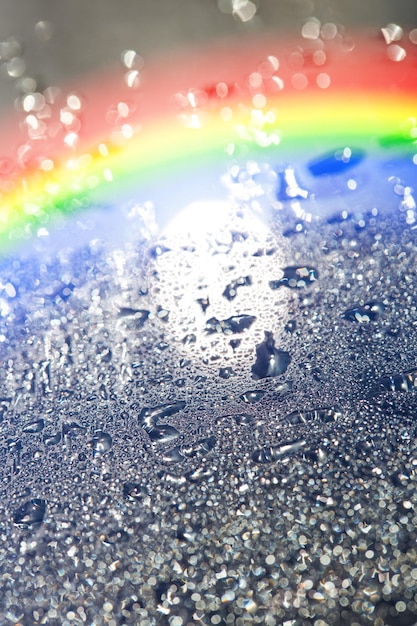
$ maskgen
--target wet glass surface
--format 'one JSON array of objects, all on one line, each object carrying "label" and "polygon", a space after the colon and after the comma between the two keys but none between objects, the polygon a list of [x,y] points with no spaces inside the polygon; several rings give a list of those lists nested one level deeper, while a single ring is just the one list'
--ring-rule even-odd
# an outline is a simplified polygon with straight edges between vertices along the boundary
[{"label": "wet glass surface", "polygon": [[[206,6],[178,3],[178,13],[168,26],[154,7],[172,11],[164,2],[127,7],[125,16],[114,4],[92,2],[83,18],[75,16],[77,1],[65,7],[64,16],[31,2],[30,27],[5,3],[3,24],[21,24],[23,35],[12,29],[1,37],[0,58],[6,87],[4,106],[15,100],[18,121],[11,134],[25,134],[14,156],[0,159],[2,243],[0,260],[0,624],[257,624],[276,626],[417,624],[416,119],[409,116],[396,136],[376,130],[342,143],[324,127],[285,148],[285,132],[279,137],[281,103],[284,111],[313,107],[311,94],[326,92],[338,77],[332,54],[361,48],[349,24],[360,18],[374,28],[366,35],[384,61],[408,69],[417,59],[417,33],[408,6],[344,9],[335,4],[218,1]],[[281,59],[268,46],[212,84],[209,64],[201,65],[188,86],[188,64],[170,94],[175,113],[157,120],[195,135],[181,162],[179,143],[168,167],[160,154],[172,144],[161,142],[155,129],[156,158],[149,152],[149,168],[135,178],[144,163],[129,150],[143,136],[137,123],[145,106],[147,56],[195,42],[196,33],[207,30],[207,39],[237,34],[233,51],[245,49],[247,38],[275,30],[281,38],[284,24],[300,38],[285,40]],[[66,90],[66,78],[106,66],[114,55],[122,89],[130,90],[131,99],[115,100],[107,110],[105,131],[89,151],[81,143],[90,103],[82,88]],[[72,15],[84,56],[91,54],[84,67],[61,65],[53,53],[75,48],[62,21]],[[50,151],[50,139],[65,147],[64,171],[71,171],[72,194],[59,197],[59,159]],[[216,127],[201,133],[217,113],[226,129],[235,120],[239,139],[231,146]],[[104,44],[94,30],[89,40],[84,31],[101,24],[105,35],[111,21],[114,39],[103,53]],[[150,26],[140,25],[144,45],[133,47],[130,15]],[[12,222],[9,201],[23,208],[23,218]],[[116,158],[127,153],[129,178]],[[206,161],[210,136],[218,142]],[[160,70],[171,72],[167,52]],[[403,102],[399,84],[387,83]],[[160,32],[170,33],[165,44],[156,40]],[[293,138],[303,119],[294,117]],[[416,109],[416,90],[406,94]],[[36,43],[44,52],[26,55]],[[288,89],[297,96],[285,107]],[[359,97],[372,99],[365,85]],[[40,58],[48,59],[42,76]],[[38,179],[47,187],[36,193]],[[155,89],[150,103],[159,104]]]}]

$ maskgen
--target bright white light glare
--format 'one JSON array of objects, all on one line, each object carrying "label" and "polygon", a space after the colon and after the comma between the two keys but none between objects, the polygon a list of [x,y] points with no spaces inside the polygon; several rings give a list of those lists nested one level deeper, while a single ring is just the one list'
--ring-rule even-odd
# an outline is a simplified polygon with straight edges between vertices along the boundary
[{"label": "bright white light glare", "polygon": [[[167,226],[163,234],[170,237],[173,236],[182,239],[189,239],[194,242],[198,241],[203,242],[221,233],[223,238],[230,230],[230,223],[237,219],[234,217],[235,209],[230,202],[215,200],[211,201],[205,200],[192,203],[187,206],[172,219]],[[267,237],[268,230],[265,222],[258,216],[249,212],[242,220],[243,226],[256,237],[263,239]]]},{"label": "bright white light glare", "polygon": [[[232,305],[224,296],[225,286],[239,276],[251,276],[250,294],[242,292],[241,296],[250,295],[253,301],[260,301],[266,292],[269,276],[267,269],[272,259],[266,255],[254,258],[255,253],[271,244],[271,232],[268,226],[268,217],[261,206],[255,207],[232,200],[213,199],[193,202],[177,212],[159,234],[157,241],[165,251],[150,261],[150,271],[154,272],[154,263],[160,278],[158,285],[158,297],[170,313],[165,330],[166,336],[172,335],[180,340],[178,329],[187,321],[187,328],[191,333],[198,334],[209,346],[213,339],[204,332],[206,321],[204,316],[196,316],[198,298],[209,298],[211,314],[220,319],[225,319],[232,315],[251,313],[251,306],[245,298],[238,298]],[[264,317],[268,311],[260,306],[256,325],[242,335],[242,340],[252,347],[258,336],[262,339],[264,327],[268,327],[268,322]],[[274,262],[283,265],[285,243],[280,241]],[[180,341],[178,347],[187,353],[194,348]],[[283,305],[287,296],[286,292],[282,291]],[[250,164],[250,170],[256,169],[256,164]],[[250,292],[246,287],[243,291]]]}]

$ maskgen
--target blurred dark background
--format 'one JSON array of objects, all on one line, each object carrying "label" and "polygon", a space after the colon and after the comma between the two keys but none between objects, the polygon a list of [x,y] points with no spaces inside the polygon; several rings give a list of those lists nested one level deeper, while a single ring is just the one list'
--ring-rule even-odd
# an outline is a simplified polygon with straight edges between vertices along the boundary
[{"label": "blurred dark background", "polygon": [[62,85],[67,78],[95,71],[108,65],[117,63],[123,50],[134,49],[146,59],[183,46],[203,46],[207,40],[232,36],[244,37],[268,29],[288,33],[298,32],[307,18],[315,17],[323,23],[331,22],[347,26],[382,27],[389,23],[412,27],[417,25],[417,0],[169,0],[0,0],[0,109],[9,108],[18,94],[31,89],[36,81],[36,89],[41,90],[50,85]]}]

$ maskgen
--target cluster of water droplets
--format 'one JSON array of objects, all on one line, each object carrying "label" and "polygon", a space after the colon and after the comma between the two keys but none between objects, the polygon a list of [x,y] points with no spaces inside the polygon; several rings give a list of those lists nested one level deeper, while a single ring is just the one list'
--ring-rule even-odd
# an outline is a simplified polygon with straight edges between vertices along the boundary
[{"label": "cluster of water droplets", "polygon": [[[250,161],[224,174],[231,201],[221,205],[217,223],[210,203],[194,207],[208,226],[203,234],[193,225],[185,237],[181,229],[158,232],[152,203],[130,207],[131,220],[140,222],[137,242],[114,248],[94,238],[86,246],[35,260],[12,258],[1,265],[0,334],[2,350],[0,417],[2,491],[7,529],[2,539],[20,544],[19,567],[28,567],[24,555],[32,556],[40,529],[54,537],[41,545],[50,554],[57,550],[67,567],[83,567],[96,593],[103,594],[91,571],[123,590],[120,613],[126,619],[169,619],[173,625],[210,615],[220,622],[233,612],[266,621],[273,610],[283,619],[314,619],[333,608],[337,596],[344,611],[353,600],[353,612],[372,615],[383,596],[400,612],[416,610],[410,603],[398,606],[398,546],[412,545],[415,538],[416,427],[415,310],[415,232],[373,212],[363,225],[354,213],[290,230],[283,211],[271,211],[271,222],[266,221],[263,206],[303,201],[303,189],[288,169],[276,172],[272,166]],[[363,155],[343,149],[309,163],[312,176],[344,171]],[[302,28],[307,42],[337,35],[337,30],[312,20]],[[182,118],[192,122],[201,93],[181,97]],[[130,111],[119,103],[110,114],[119,138]],[[126,81],[136,87],[139,70],[133,54],[125,53]],[[402,565],[409,590],[416,581],[411,550]],[[381,530],[372,511],[378,505],[390,523]],[[64,120],[78,101],[68,95]],[[377,540],[384,555],[374,559]],[[25,107],[37,106],[34,94]]]}]

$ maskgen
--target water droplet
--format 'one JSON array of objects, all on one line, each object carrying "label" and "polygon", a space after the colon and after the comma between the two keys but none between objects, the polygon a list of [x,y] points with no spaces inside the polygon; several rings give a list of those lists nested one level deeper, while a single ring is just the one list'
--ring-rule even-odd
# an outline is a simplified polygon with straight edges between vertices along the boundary
[{"label": "water droplet", "polygon": [[207,479],[211,478],[214,474],[214,468],[208,468],[202,467],[190,472],[185,474],[186,479],[192,482],[199,482],[200,480]]},{"label": "water droplet", "polygon": [[109,530],[105,533],[100,534],[100,540],[107,546],[121,544],[119,543],[127,541],[129,537],[128,533],[124,530],[119,528],[114,528]]},{"label": "water droplet", "polygon": [[177,475],[166,472],[167,473],[162,473],[158,476],[167,483],[170,484],[177,486],[183,485],[186,481],[186,480],[185,476],[177,476]]},{"label": "water droplet", "polygon": [[324,446],[319,446],[308,449],[304,453],[304,457],[309,460],[320,465],[325,463],[327,461],[328,455],[326,450]]},{"label": "water droplet", "polygon": [[6,440],[6,442],[7,448],[11,451],[15,451],[19,452],[23,449],[23,445],[20,439],[11,438],[13,439],[11,439]]},{"label": "water droplet", "polygon": [[210,436],[200,440],[190,445],[181,447],[182,454],[186,457],[193,457],[199,454],[204,454],[211,451],[215,447],[216,443],[216,436]]},{"label": "water droplet", "polygon": [[367,454],[372,451],[375,447],[375,444],[372,438],[368,435],[369,436],[361,436],[355,445],[355,450],[359,453]]},{"label": "water droplet", "polygon": [[119,309],[119,318],[129,318],[129,321],[134,320],[134,327],[139,329],[143,327],[145,323],[148,319],[150,315],[149,311],[142,309],[135,309],[128,307],[123,307]]},{"label": "water droplet", "polygon": [[41,524],[44,518],[46,511],[46,500],[36,498],[28,501],[23,504],[14,512],[13,521],[17,526],[24,528],[28,528],[32,526],[36,526]]},{"label": "water droplet", "polygon": [[321,156],[309,162],[308,166],[307,166],[312,175],[316,177],[341,174],[361,163],[365,157],[365,152],[358,148],[344,147]]},{"label": "water droplet", "polygon": [[230,340],[229,344],[232,348],[234,352],[237,348],[238,348],[241,343],[241,339],[232,339],[234,340]]},{"label": "water droplet", "polygon": [[205,384],[207,380],[207,377],[202,375],[197,375],[196,377],[195,375],[194,381],[197,389],[201,389],[205,388]]},{"label": "water droplet", "polygon": [[244,314],[242,315],[233,316],[224,320],[219,320],[214,317],[209,319],[206,323],[206,330],[209,334],[222,332],[224,334],[242,333],[249,328],[256,321],[256,317],[251,315]]},{"label": "water droplet", "polygon": [[45,435],[44,440],[45,445],[50,446],[55,445],[59,443],[61,439],[61,434],[62,433],[58,432],[56,434],[52,435]]},{"label": "water droplet", "polygon": [[296,288],[301,289],[318,280],[318,273],[316,269],[304,266],[299,267],[287,267],[283,269],[283,277],[278,280],[269,282],[270,288],[274,290],[282,286],[284,286],[295,289]]},{"label": "water droplet", "polygon": [[203,313],[205,313],[210,304],[209,299],[207,298],[199,298],[201,299],[197,299],[198,304],[201,306]]},{"label": "water droplet", "polygon": [[195,541],[197,535],[196,534],[193,530],[191,526],[187,525],[187,527],[182,524],[178,526],[177,531],[177,538],[182,541],[193,542]]},{"label": "water droplet", "polygon": [[22,432],[28,434],[37,433],[43,430],[44,426],[44,421],[45,420],[42,419],[29,423],[25,426],[24,427]]},{"label": "water droplet", "polygon": [[176,463],[184,461],[184,456],[181,451],[180,447],[176,447],[164,452],[164,453],[162,457],[162,461],[167,464]]},{"label": "water droplet", "polygon": [[256,422],[256,420],[254,416],[250,414],[246,414],[245,413],[241,414],[238,414],[233,416],[235,420],[237,425],[249,426],[253,426]]},{"label": "water droplet", "polygon": [[296,453],[302,449],[306,444],[306,440],[299,440],[290,442],[277,446],[266,447],[255,450],[252,455],[253,462],[265,464],[279,460],[281,460]]},{"label": "water droplet", "polygon": [[385,307],[383,303],[375,301],[372,301],[367,303],[362,306],[358,306],[351,309],[347,309],[342,316],[345,320],[361,323],[366,323],[372,321],[377,321],[381,316],[385,310]]},{"label": "water droplet", "polygon": [[294,425],[299,424],[305,424],[312,421],[317,421],[323,423],[330,423],[340,419],[341,413],[337,409],[331,408],[320,408],[306,411],[295,411],[285,416],[284,421]]},{"label": "water droplet", "polygon": [[138,419],[140,426],[144,424],[148,426],[153,426],[159,419],[169,417],[184,409],[186,406],[186,401],[177,401],[177,402],[160,405],[154,407],[150,407],[144,408],[140,411]]},{"label": "water droplet", "polygon": [[417,368],[401,373],[388,376],[382,376],[377,383],[389,391],[414,392],[417,389]]},{"label": "water droplet", "polygon": [[268,332],[265,332],[265,341],[256,346],[256,361],[252,368],[252,372],[255,379],[279,376],[286,371],[291,361],[291,357],[289,353],[275,348],[275,344],[272,333]]},{"label": "water droplet", "polygon": [[81,426],[75,422],[70,422],[72,423],[67,423],[63,424],[62,431],[63,435],[65,436],[72,437],[76,437],[81,435],[85,433],[86,432],[86,428]]},{"label": "water droplet", "polygon": [[140,501],[144,499],[147,495],[146,491],[143,486],[138,483],[132,482],[126,482],[123,486],[123,495],[130,500],[135,501]]},{"label": "water droplet", "polygon": [[189,334],[188,334],[183,337],[182,342],[185,345],[191,345],[196,343],[197,339],[196,335],[193,333]]},{"label": "water droplet", "polygon": [[297,326],[295,320],[289,320],[283,329],[287,332],[291,334],[295,332]]},{"label": "water droplet", "polygon": [[224,368],[220,368],[219,371],[219,377],[226,379],[226,380],[235,375],[235,374],[234,370],[230,367],[226,367]]},{"label": "water droplet", "polygon": [[100,456],[104,454],[110,450],[112,446],[112,440],[111,436],[107,433],[102,431],[96,431],[93,436],[92,440],[89,442],[89,446],[92,448],[94,457]]},{"label": "water droplet", "polygon": [[229,284],[227,286],[223,292],[223,296],[231,302],[237,295],[237,288],[244,286],[249,286],[253,283],[250,276],[245,277],[240,277]]},{"label": "water droplet", "polygon": [[149,254],[151,258],[156,259],[166,253],[171,251],[171,249],[161,244],[156,245],[149,248]]},{"label": "water droplet", "polygon": [[296,199],[307,199],[309,195],[309,191],[305,189],[297,182],[295,171],[293,167],[287,167],[282,170],[278,171],[279,185],[277,196],[278,200],[283,202]]},{"label": "water droplet", "polygon": [[167,443],[177,438],[181,435],[178,430],[171,426],[166,424],[159,425],[150,427],[144,427],[149,436],[152,441],[160,443]]},{"label": "water droplet", "polygon": [[266,393],[266,391],[262,390],[251,390],[246,392],[239,396],[241,400],[248,404],[254,404],[260,401]]}]

